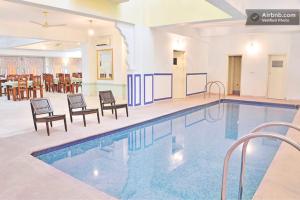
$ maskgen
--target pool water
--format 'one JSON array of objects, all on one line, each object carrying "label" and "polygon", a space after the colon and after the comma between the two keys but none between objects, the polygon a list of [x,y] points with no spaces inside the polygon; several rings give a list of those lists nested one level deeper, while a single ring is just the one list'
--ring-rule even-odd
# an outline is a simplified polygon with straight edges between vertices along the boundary
[{"label": "pool water", "polygon": [[[65,145],[54,150],[38,152],[34,154],[41,160],[66,173],[118,199],[143,200],[205,200],[220,199],[221,183],[224,156],[229,147],[238,139],[260,124],[269,121],[279,121],[292,122],[297,109],[290,107],[252,104],[237,102],[227,102],[219,104],[212,104],[191,109],[120,131],[116,133],[70,145]],[[255,139],[249,144],[247,153],[246,178],[243,199],[251,199],[257,189],[279,146],[279,141],[267,139]],[[229,167],[228,188],[228,199],[237,199],[241,148],[233,154]],[[287,128],[276,127],[270,130],[286,134]]]}]

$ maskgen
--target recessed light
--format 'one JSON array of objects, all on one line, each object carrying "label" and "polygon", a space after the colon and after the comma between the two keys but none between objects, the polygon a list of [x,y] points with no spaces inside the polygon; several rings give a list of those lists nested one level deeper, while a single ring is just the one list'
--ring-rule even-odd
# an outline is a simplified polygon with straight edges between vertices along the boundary
[{"label": "recessed light", "polygon": [[89,35],[92,36],[96,33],[95,32],[93,29],[89,29],[88,32]]}]

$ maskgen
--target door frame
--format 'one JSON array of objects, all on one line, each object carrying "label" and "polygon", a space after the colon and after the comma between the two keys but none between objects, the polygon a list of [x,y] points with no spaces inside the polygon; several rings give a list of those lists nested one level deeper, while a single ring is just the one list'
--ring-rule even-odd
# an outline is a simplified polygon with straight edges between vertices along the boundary
[{"label": "door frame", "polygon": [[[183,74],[184,80],[185,78],[183,85],[184,83],[184,88],[186,88],[186,81],[187,65],[187,56],[186,58],[187,51],[183,50],[179,50],[173,49],[172,54],[173,60],[174,58],[174,54],[175,52],[180,53],[183,57],[183,65],[185,72],[185,74]],[[176,97],[174,97],[175,82],[174,77],[174,65],[172,62],[172,70],[173,80],[172,87],[173,99],[176,99]],[[183,93],[184,99],[186,96],[186,92],[184,89]]]},{"label": "door frame", "polygon": [[287,81],[286,83],[287,77],[287,71],[288,61],[288,57],[286,53],[279,54],[277,53],[275,54],[268,54],[267,72],[267,76],[266,89],[266,96],[264,97],[269,98],[270,98],[269,95],[269,89],[270,73],[271,68],[270,65],[270,60],[271,56],[283,56],[285,58],[284,62],[285,66],[283,67],[285,67],[283,77],[284,87],[283,85],[284,89],[284,97],[283,99],[287,100]]},{"label": "door frame", "polygon": [[242,68],[243,64],[243,55],[241,54],[227,54],[227,84],[226,93],[228,96],[229,89],[228,91],[229,85],[229,57],[237,56],[241,57],[241,75],[240,79],[241,77],[240,82],[240,97],[242,93],[242,81],[243,67]]}]

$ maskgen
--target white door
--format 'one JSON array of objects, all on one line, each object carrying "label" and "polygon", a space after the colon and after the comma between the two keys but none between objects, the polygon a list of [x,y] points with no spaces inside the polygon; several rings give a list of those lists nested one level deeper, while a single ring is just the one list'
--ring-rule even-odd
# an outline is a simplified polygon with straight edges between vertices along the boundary
[{"label": "white door", "polygon": [[269,61],[268,90],[267,95],[269,98],[280,99],[285,99],[285,84],[286,80],[285,79],[286,61],[286,57],[281,55],[273,55],[269,56]]},{"label": "white door", "polygon": [[242,56],[229,56],[229,60],[228,81],[228,94],[231,95],[240,95],[241,71],[241,66]]},{"label": "white door", "polygon": [[185,59],[185,52],[181,51],[174,51],[173,54],[173,94],[173,98],[184,98],[186,95],[185,88],[186,82],[186,78]]}]

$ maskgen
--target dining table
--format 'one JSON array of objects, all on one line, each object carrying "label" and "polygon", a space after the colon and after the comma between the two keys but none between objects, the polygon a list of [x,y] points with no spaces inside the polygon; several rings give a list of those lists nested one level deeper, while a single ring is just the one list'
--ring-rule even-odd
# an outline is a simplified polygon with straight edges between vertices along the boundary
[{"label": "dining table", "polygon": [[[8,81],[3,84],[6,88],[7,94],[7,99],[10,100],[10,89],[12,89],[12,93],[13,101],[16,101],[17,97],[18,83],[18,81]],[[26,83],[28,83],[28,87],[30,88],[33,87],[33,81],[30,80]]]},{"label": "dining table", "polygon": [[[71,83],[82,83],[82,78],[71,77]],[[59,82],[59,78],[53,78],[53,82],[54,84],[58,84]]]}]

